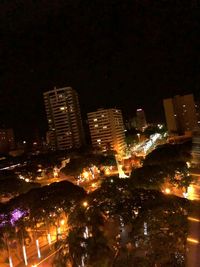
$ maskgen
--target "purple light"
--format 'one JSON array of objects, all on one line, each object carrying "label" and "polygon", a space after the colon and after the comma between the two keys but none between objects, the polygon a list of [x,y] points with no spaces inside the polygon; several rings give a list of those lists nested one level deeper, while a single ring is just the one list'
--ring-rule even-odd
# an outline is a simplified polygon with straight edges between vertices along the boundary
[{"label": "purple light", "polygon": [[12,224],[10,225],[15,226],[15,223],[23,217],[27,216],[28,215],[28,211],[27,210],[25,211],[18,208],[14,209],[11,213],[10,211],[10,214],[0,214],[0,227],[5,227],[7,225]]},{"label": "purple light", "polygon": [[11,216],[10,223],[13,225],[26,214],[26,212],[19,209],[16,209],[12,211]]}]

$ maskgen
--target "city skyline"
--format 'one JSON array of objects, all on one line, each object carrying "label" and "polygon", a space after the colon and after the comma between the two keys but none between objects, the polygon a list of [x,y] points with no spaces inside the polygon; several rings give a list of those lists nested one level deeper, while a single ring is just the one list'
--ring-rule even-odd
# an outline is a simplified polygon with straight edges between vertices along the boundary
[{"label": "city skyline", "polygon": [[3,39],[1,43],[2,52],[1,63],[2,68],[1,77],[1,95],[0,108],[2,123],[7,127],[13,127],[19,136],[31,135],[34,128],[38,128],[43,134],[46,129],[45,116],[42,98],[42,93],[55,87],[71,86],[76,89],[80,96],[80,103],[82,112],[85,118],[87,113],[101,107],[105,108],[116,107],[122,109],[125,117],[132,116],[137,108],[144,108],[147,115],[147,121],[152,121],[152,118],[159,121],[164,119],[164,111],[162,107],[162,99],[170,97],[171,95],[193,93],[198,97],[199,82],[198,65],[199,48],[198,32],[199,26],[197,18],[197,10],[184,4],[181,8],[178,4],[161,6],[152,5],[146,1],[133,1],[130,5],[129,1],[108,2],[106,1],[82,4],[78,1],[57,1],[51,4],[42,3],[35,5],[29,1],[22,1],[21,6],[14,1],[1,4],[2,20],[1,26]]},{"label": "city skyline", "polygon": [[196,0],[57,0],[51,1],[15,0],[0,1],[0,196],[0,267],[64,267],[68,266],[93,267],[117,267],[121,266],[148,267],[199,267],[200,257],[200,56],[200,2]]}]

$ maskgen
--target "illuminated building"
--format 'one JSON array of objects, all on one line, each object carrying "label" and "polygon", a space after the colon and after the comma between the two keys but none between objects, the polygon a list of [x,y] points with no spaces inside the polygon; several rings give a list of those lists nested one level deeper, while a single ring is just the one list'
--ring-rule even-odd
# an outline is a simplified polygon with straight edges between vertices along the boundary
[{"label": "illuminated building", "polygon": [[144,131],[144,130],[147,126],[147,124],[145,114],[143,109],[137,109],[136,112],[136,125],[138,130],[143,131]]},{"label": "illuminated building", "polygon": [[126,129],[129,130],[136,129],[137,127],[137,118],[136,117],[132,117],[132,118],[127,119],[125,122]]},{"label": "illuminated building", "polygon": [[61,150],[65,149],[78,148],[82,146],[84,142],[83,128],[82,123],[80,109],[79,104],[78,95],[76,91],[70,87],[65,87],[63,88],[55,88],[52,90],[44,93],[44,99],[49,128],[48,135],[48,141],[51,148]]},{"label": "illuminated building", "polygon": [[193,131],[192,146],[192,157],[191,161],[192,167],[200,169],[200,128],[196,128],[194,132]]},{"label": "illuminated building", "polygon": [[12,129],[0,129],[0,152],[2,153],[7,152],[13,149],[14,149],[15,144],[14,139],[14,134]]},{"label": "illuminated building", "polygon": [[191,161],[189,162],[187,162],[187,164],[190,169],[190,175],[192,179],[192,183],[189,186],[187,191],[187,195],[188,199],[193,200],[200,200],[200,128],[196,128],[193,133],[192,144],[192,151],[191,156],[192,154]]},{"label": "illuminated building", "polygon": [[109,150],[109,149],[117,151],[117,153],[123,153],[123,152],[125,148],[125,140],[124,127],[122,115],[121,110],[117,109],[98,109],[98,110],[94,112],[88,113],[88,118],[91,138],[93,147],[98,148],[99,148],[104,151]]},{"label": "illuminated building", "polygon": [[171,134],[183,134],[187,132],[192,132],[198,125],[197,113],[194,99],[193,94],[189,94],[187,95],[179,96],[179,95],[172,97],[174,98],[164,99],[163,101],[166,120],[167,124],[168,132]]}]

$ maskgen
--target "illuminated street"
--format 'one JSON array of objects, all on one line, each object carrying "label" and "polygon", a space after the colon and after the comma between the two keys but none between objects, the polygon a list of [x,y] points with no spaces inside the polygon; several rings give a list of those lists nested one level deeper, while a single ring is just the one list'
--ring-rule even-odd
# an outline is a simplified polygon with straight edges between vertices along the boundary
[{"label": "illuminated street", "polygon": [[200,267],[200,67],[200,0],[164,0],[160,1],[140,0],[97,0],[88,1],[72,0],[39,1],[25,0],[0,0],[1,33],[0,52],[1,79],[0,94],[0,267]]}]

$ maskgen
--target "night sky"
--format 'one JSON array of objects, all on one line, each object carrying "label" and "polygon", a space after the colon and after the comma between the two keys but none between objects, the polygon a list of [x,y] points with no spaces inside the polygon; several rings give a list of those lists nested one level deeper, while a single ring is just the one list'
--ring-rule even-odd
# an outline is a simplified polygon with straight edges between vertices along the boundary
[{"label": "night sky", "polygon": [[0,121],[1,126],[13,127],[18,138],[23,138],[27,135],[31,136],[38,128],[41,135],[46,129],[46,120],[44,110],[42,93],[55,87],[71,86],[79,92],[83,117],[86,118],[86,113],[100,107],[121,107],[125,117],[134,116],[136,108],[144,107],[148,121],[156,121],[163,120],[162,98],[185,93],[193,93],[199,98],[200,78],[200,12],[195,1],[173,0],[169,1],[119,0],[60,0],[55,1],[43,0],[0,0]]}]

